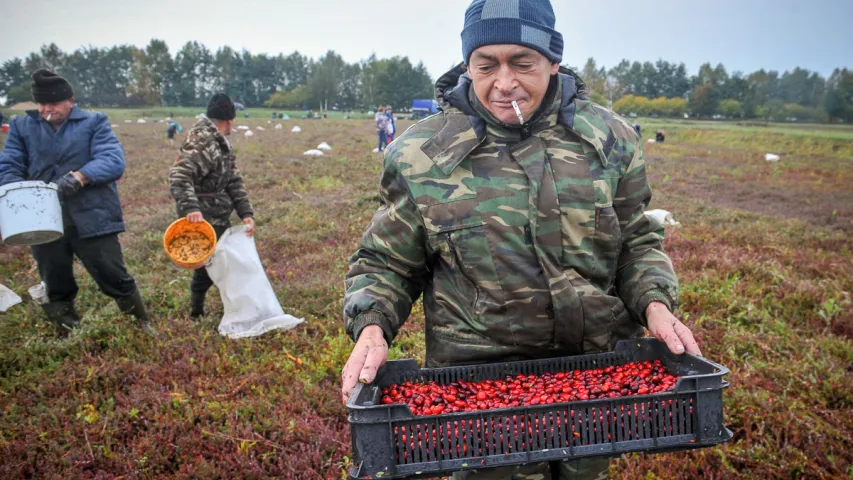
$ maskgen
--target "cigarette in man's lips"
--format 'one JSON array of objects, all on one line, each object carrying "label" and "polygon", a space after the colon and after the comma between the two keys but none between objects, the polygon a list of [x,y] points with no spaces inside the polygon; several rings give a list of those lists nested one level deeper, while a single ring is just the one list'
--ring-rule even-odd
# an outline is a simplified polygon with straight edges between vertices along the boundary
[{"label": "cigarette in man's lips", "polygon": [[511,103],[519,120],[521,124],[524,124],[524,119],[521,111],[516,101],[512,101]]},{"label": "cigarette in man's lips", "polygon": [[48,114],[47,118],[45,119],[48,121],[50,121],[52,116],[52,114]]}]

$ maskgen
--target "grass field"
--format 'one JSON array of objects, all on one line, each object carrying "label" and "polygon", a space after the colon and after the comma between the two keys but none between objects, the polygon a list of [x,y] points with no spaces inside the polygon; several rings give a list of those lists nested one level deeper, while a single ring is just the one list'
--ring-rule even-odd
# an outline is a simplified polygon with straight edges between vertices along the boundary
[{"label": "grass field", "polygon": [[[251,138],[233,137],[257,215],[259,252],[285,311],[307,319],[297,330],[238,341],[222,338],[214,331],[222,306],[212,291],[213,316],[199,326],[187,318],[189,273],[174,269],[161,250],[160,235],[175,217],[165,175],[177,152],[147,125],[120,123],[116,130],[126,152],[128,167],[120,186],[128,232],[122,236],[127,262],[151,308],[160,334],[155,340],[135,331],[81,269],[79,306],[85,315],[84,326],[66,342],[56,342],[33,304],[19,305],[0,317],[0,478],[343,478],[351,458],[345,407],[340,404],[338,377],[352,344],[342,331],[343,278],[349,258],[376,205],[380,157],[374,153],[374,128],[370,120],[290,121],[304,128],[300,134],[270,128],[264,114],[246,123],[267,128]],[[652,207],[669,209],[684,226],[668,230],[666,246],[680,276],[683,302],[678,314],[695,330],[706,356],[732,369],[725,395],[726,423],[736,436],[727,445],[686,453],[623,456],[612,463],[613,478],[684,479],[853,478],[853,188],[853,158],[847,129],[770,129],[656,121],[642,120],[647,136],[666,124],[667,143],[646,145],[650,179],[656,195]],[[0,246],[0,282],[22,294],[39,279],[27,249]],[[423,311],[417,308],[392,350],[392,358],[423,358]],[[335,149],[317,160],[300,155],[325,140]],[[767,151],[783,155],[778,164],[764,162]]]}]

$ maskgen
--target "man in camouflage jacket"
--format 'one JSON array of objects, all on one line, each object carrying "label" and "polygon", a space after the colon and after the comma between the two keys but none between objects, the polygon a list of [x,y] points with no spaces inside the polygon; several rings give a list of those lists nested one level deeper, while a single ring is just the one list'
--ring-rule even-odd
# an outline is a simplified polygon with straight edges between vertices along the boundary
[{"label": "man in camouflage jacket", "polygon": [[[690,330],[672,315],[678,299],[678,282],[669,258],[663,251],[664,227],[643,213],[651,198],[640,139],[629,123],[588,100],[586,87],[573,72],[559,67],[563,40],[554,29],[554,13],[548,0],[475,0],[467,11],[463,45],[465,63],[438,79],[436,93],[442,112],[412,127],[387,149],[380,189],[381,202],[351,262],[346,281],[345,324],[356,345],[342,374],[342,394],[346,400],[357,381],[370,382],[387,357],[388,346],[410,314],[413,303],[423,294],[426,323],[426,366],[433,367],[562,356],[611,350],[617,340],[640,336],[645,326],[676,353],[700,353]],[[556,465],[560,478],[593,478],[606,474],[607,460],[595,460]],[[518,469],[458,478],[525,478],[531,471]]]},{"label": "man in camouflage jacket", "polygon": [[[254,233],[253,210],[240,172],[236,164],[236,155],[231,144],[226,137],[231,134],[236,113],[235,106],[228,96],[220,93],[215,95],[208,105],[206,117],[201,118],[189,132],[180,150],[177,162],[169,171],[170,189],[172,197],[176,200],[178,216],[186,216],[190,222],[201,222],[204,218],[214,227],[218,239],[231,225],[231,215],[234,209],[247,227],[250,235]],[[198,318],[204,315],[204,300],[207,292],[213,284],[205,268],[195,270],[191,284],[191,318]]]}]

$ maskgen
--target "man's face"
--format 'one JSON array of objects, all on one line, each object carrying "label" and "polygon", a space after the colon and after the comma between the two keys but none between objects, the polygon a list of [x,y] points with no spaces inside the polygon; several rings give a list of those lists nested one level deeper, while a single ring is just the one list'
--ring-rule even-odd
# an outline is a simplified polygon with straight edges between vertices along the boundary
[{"label": "man's face", "polygon": [[40,116],[48,122],[54,125],[61,125],[68,117],[74,105],[74,98],[63,100],[63,101],[52,103],[42,103],[38,104],[38,109]]},{"label": "man's face", "polygon": [[519,126],[520,122],[512,105],[513,101],[517,102],[526,123],[539,108],[548,89],[550,78],[558,72],[559,64],[550,62],[547,57],[532,49],[517,45],[490,45],[479,48],[472,53],[468,66],[468,73],[472,80],[474,90],[481,103],[502,123]]}]

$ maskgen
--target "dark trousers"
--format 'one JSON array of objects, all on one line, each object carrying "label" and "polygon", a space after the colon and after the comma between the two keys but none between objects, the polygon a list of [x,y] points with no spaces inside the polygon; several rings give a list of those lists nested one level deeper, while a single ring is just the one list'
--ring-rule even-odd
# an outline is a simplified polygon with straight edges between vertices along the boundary
[{"label": "dark trousers", "polygon": [[74,227],[66,229],[65,236],[56,241],[32,247],[32,253],[37,263],[41,279],[46,283],[49,302],[69,302],[74,300],[79,289],[73,274],[74,255],[78,257],[85,268],[95,281],[103,293],[115,299],[131,296],[136,290],[136,283],[133,277],[128,273],[124,263],[121,247],[117,233],[91,238],[81,239]]},{"label": "dark trousers", "polygon": [[[198,269],[194,270],[193,276],[190,285],[191,292],[201,293],[204,294],[213,286],[213,282],[210,278],[205,268],[203,267]],[[219,239],[231,226],[214,226],[217,239]]]}]

